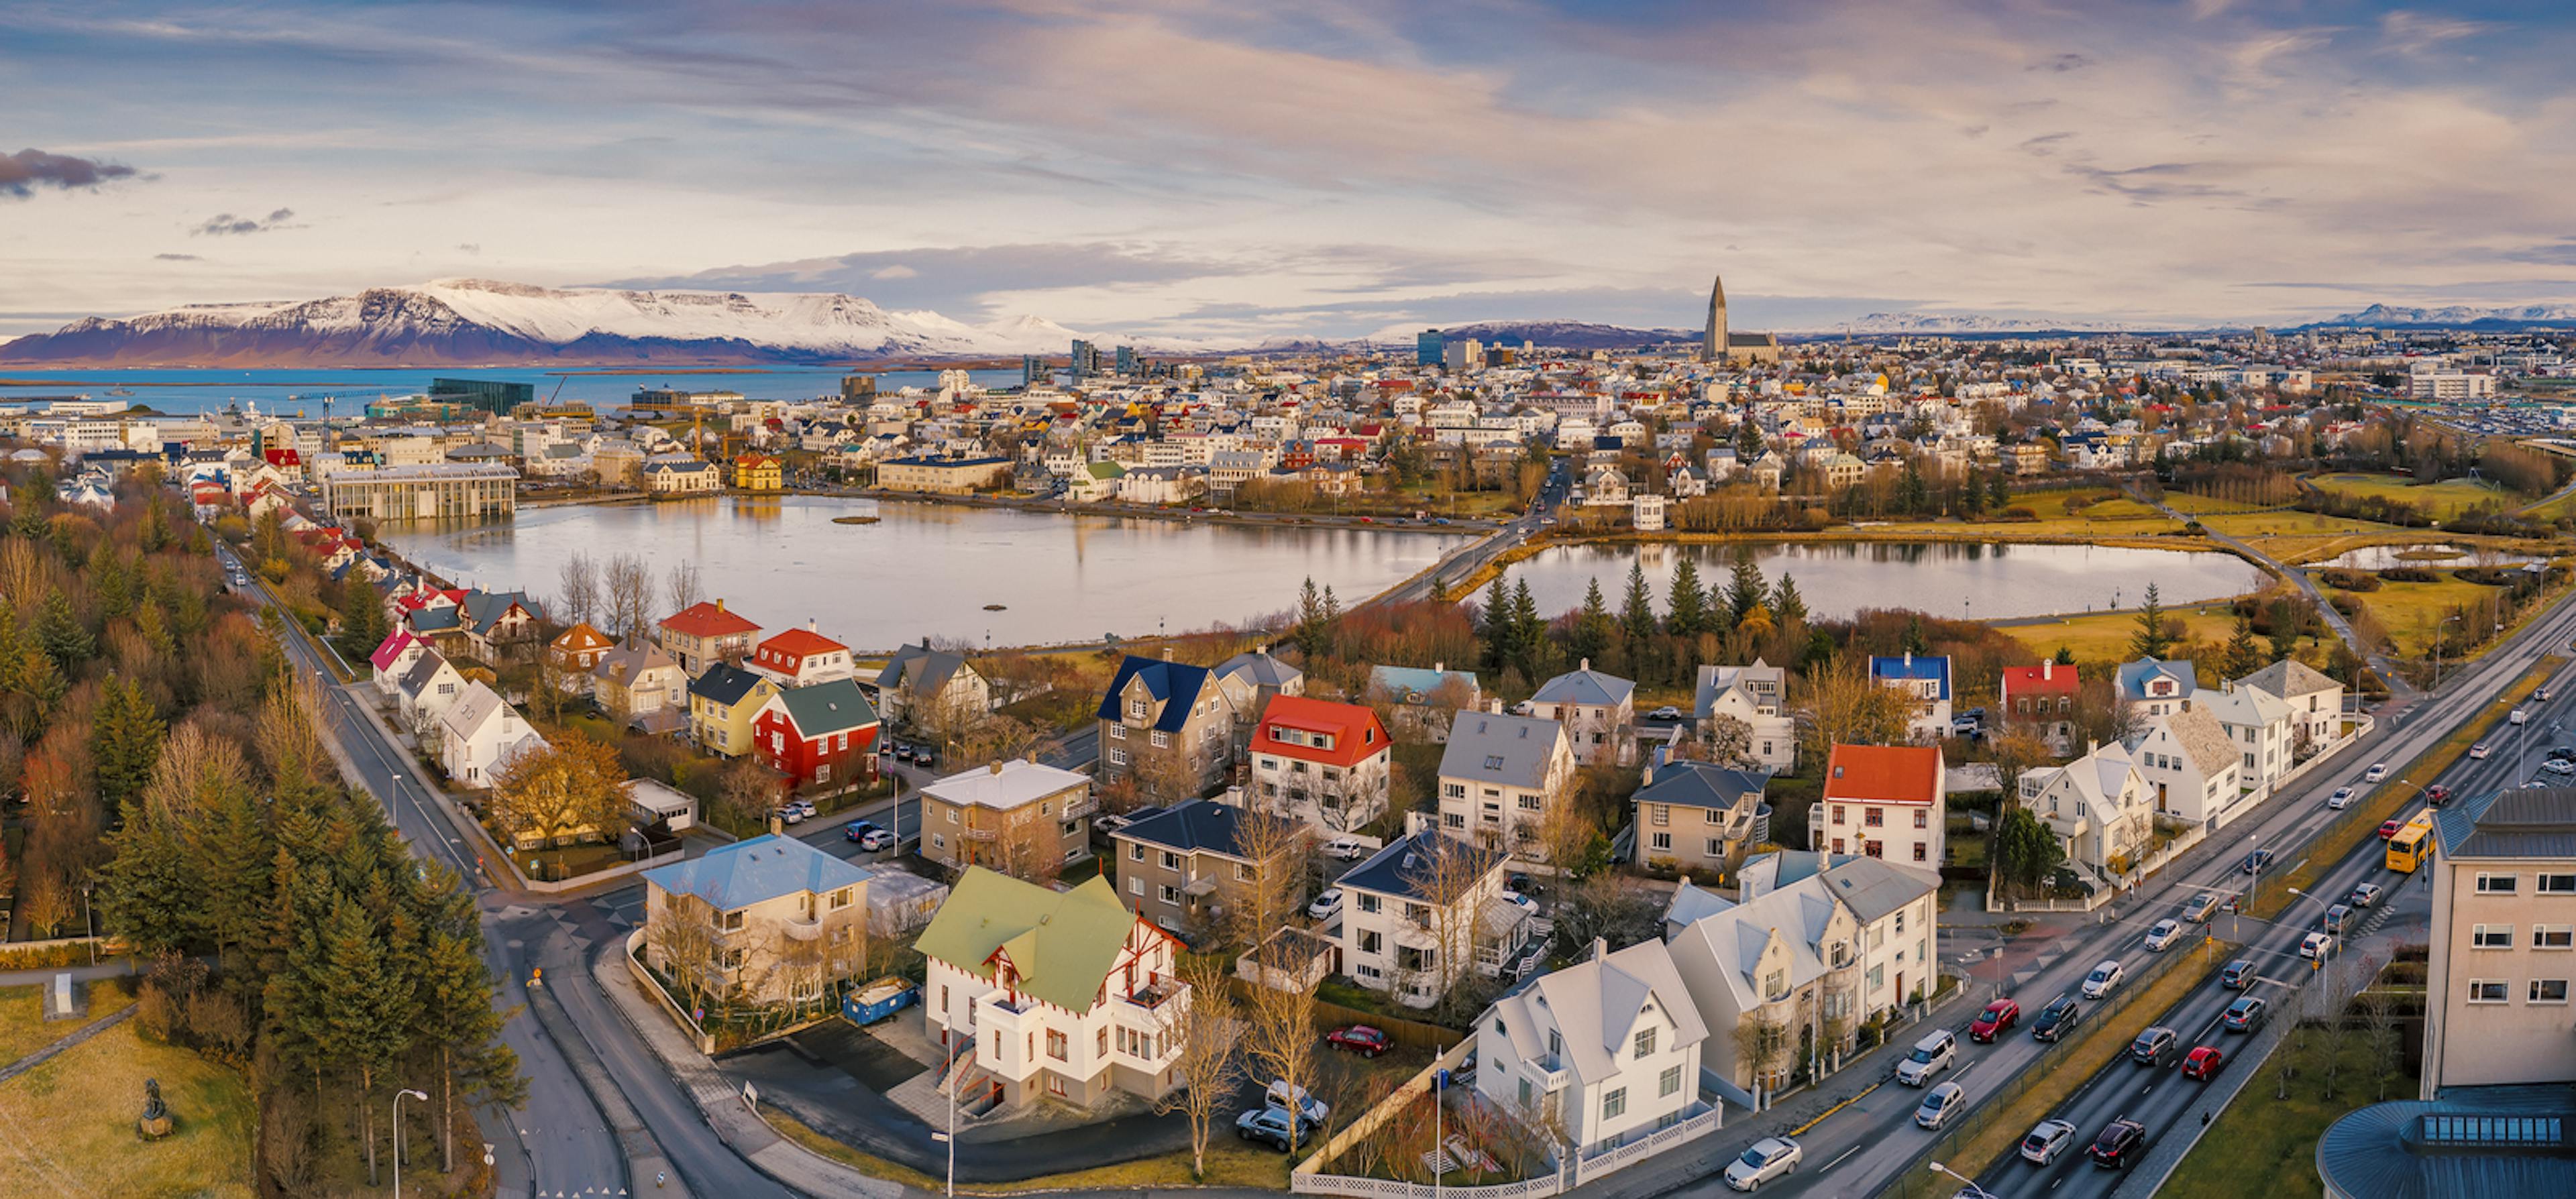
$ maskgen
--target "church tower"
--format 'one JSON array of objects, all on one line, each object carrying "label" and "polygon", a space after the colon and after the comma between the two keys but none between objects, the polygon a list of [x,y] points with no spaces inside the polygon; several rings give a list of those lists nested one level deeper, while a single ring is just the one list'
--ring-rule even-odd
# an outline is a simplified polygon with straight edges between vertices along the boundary
[{"label": "church tower", "polygon": [[1727,302],[1723,288],[1722,275],[1714,279],[1702,349],[1702,359],[1724,363],[1729,355],[1729,340]]}]

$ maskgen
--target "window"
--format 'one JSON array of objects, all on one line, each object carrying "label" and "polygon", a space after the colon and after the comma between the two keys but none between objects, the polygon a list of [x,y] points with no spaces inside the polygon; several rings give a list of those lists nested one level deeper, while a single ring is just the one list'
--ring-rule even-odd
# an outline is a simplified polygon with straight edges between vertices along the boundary
[{"label": "window", "polygon": [[1901,908],[1894,913],[1894,932],[1900,936],[1905,930],[1905,910]]},{"label": "window", "polygon": [[1707,838],[1704,842],[1704,855],[1714,858],[1723,856],[1723,844],[1720,838]]},{"label": "window", "polygon": [[1122,725],[1113,725],[1108,729],[1111,740],[1124,740],[1126,736],[1126,727]]},{"label": "window", "polygon": [[1671,833],[1666,832],[1651,833],[1651,845],[1653,849],[1667,851],[1671,849],[1672,843]]},{"label": "window", "polygon": [[945,849],[945,841],[944,834],[932,834],[931,841],[934,849]]},{"label": "window", "polygon": [[1444,825],[1451,828],[1463,828],[1465,824],[1465,813],[1449,812],[1443,814]]},{"label": "window", "polygon": [[1786,994],[1785,972],[1776,970],[1768,973],[1764,981],[1764,993],[1766,998],[1775,999]]},{"label": "window", "polygon": [[1177,853],[1167,850],[1161,852],[1161,864],[1164,869],[1171,870],[1179,870],[1181,866],[1181,861]]},{"label": "window", "polygon": [[2529,982],[2528,1002],[2538,1004],[2565,1004],[2568,1000],[2568,979],[2549,980],[2535,979]]},{"label": "window", "polygon": [[1117,747],[1111,747],[1108,754],[1108,760],[1112,766],[1126,766],[1129,762],[1129,756],[1125,750]]},{"label": "window", "polygon": [[1917,862],[1924,862],[1928,860],[1928,847],[1925,843],[1917,841],[1913,846],[1913,860]]},{"label": "window", "polygon": [[1179,890],[1167,883],[1159,887],[1158,897],[1163,904],[1178,906],[1179,901]]},{"label": "window", "polygon": [[1363,892],[1359,896],[1358,909],[1365,913],[1378,913],[1381,909],[1381,899],[1377,895]]},{"label": "window", "polygon": [[738,931],[744,926],[744,913],[739,910],[723,912],[720,918],[720,926],[726,931]]},{"label": "window", "polygon": [[954,825],[959,823],[959,814],[957,809],[953,808],[948,808],[945,812],[947,823]]},{"label": "window", "polygon": [[2491,874],[2481,873],[2476,876],[2475,890],[2479,894],[2508,895],[2516,893],[2518,876],[2511,874]]},{"label": "window", "polygon": [[1649,805],[1651,823],[1658,826],[1668,825],[1670,821],[1670,805],[1664,804]]},{"label": "window", "polygon": [[1150,743],[1155,749],[1169,748],[1170,742],[1169,736],[1165,731],[1155,730],[1150,735]]},{"label": "window", "polygon": [[1106,1026],[1097,1030],[1096,1045],[1096,1054],[1101,1057],[1106,1057],[1109,1051],[1109,1030]]},{"label": "window", "polygon": [[1667,1097],[1672,1096],[1680,1089],[1682,1068],[1679,1064],[1667,1068],[1660,1074],[1658,1096]]},{"label": "window", "polygon": [[1633,1039],[1633,1057],[1639,1059],[1649,1056],[1654,1052],[1657,1039],[1657,1029],[1651,1027],[1637,1031]]},{"label": "window", "polygon": [[1361,953],[1376,954],[1381,951],[1381,934],[1374,930],[1360,932],[1358,940],[1358,948]]},{"label": "window", "polygon": [[2565,949],[2576,948],[2576,926],[2562,925],[2534,925],[2533,946],[2538,949]]},{"label": "window", "polygon": [[1046,1043],[1048,1056],[1060,1061],[1066,1060],[1068,1055],[1068,1040],[1062,1031],[1050,1028],[1046,1033]]},{"label": "window", "polygon": [[2540,894],[2576,895],[2576,874],[2541,874],[2536,876],[2536,891]]},{"label": "window", "polygon": [[1130,894],[1141,898],[1145,894],[1144,883],[1140,876],[1130,875],[1128,879]]},{"label": "window", "polygon": [[1444,783],[1442,789],[1443,796],[1450,798],[1464,798],[1467,790],[1463,784],[1455,783]]},{"label": "window", "polygon": [[1928,828],[1928,811],[1918,810],[1913,813],[1913,827],[1919,830]]},{"label": "window", "polygon": [[2509,924],[2495,925],[2479,924],[2473,926],[2472,947],[2479,949],[2511,949],[2513,940],[2513,926]]},{"label": "window", "polygon": [[1625,1087],[1609,1091],[1603,1096],[1602,1117],[1605,1121],[1618,1118],[1624,1114],[1626,1103]]},{"label": "window", "polygon": [[1865,809],[1864,827],[1878,828],[1884,826],[1884,809],[1873,806]]},{"label": "window", "polygon": [[1131,719],[1144,719],[1149,713],[1149,703],[1142,699],[1130,700],[1128,707],[1128,713]]},{"label": "window", "polygon": [[841,888],[831,893],[830,902],[830,908],[837,911],[848,907],[853,901],[855,888]]},{"label": "window", "polygon": [[1145,858],[1145,850],[1143,845],[1131,842],[1129,846],[1129,857],[1131,861],[1142,862]]},{"label": "window", "polygon": [[1867,856],[1875,858],[1884,858],[1884,843],[1875,839],[1862,841],[1863,851]]},{"label": "window", "polygon": [[1238,881],[1253,881],[1255,877],[1255,871],[1251,865],[1243,863],[1236,863],[1234,869],[1235,876]]}]

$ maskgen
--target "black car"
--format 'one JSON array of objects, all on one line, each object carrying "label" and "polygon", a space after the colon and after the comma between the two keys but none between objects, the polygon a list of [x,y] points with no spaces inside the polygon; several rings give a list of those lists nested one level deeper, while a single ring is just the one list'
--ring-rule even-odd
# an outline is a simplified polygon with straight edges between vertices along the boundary
[{"label": "black car", "polygon": [[2032,1023],[2032,1034],[2036,1040],[2052,1042],[2059,1040],[2066,1031],[2076,1026],[2081,1020],[2081,1006],[2070,996],[2061,995],[2045,1006]]},{"label": "black car", "polygon": [[1507,878],[1506,889],[1525,896],[1536,897],[1545,893],[1544,883],[1524,873],[1513,873]]},{"label": "black car", "polygon": [[936,750],[932,745],[924,744],[916,747],[910,760],[916,765],[924,767],[931,767],[936,765],[938,761],[938,755]]},{"label": "black car", "polygon": [[2144,1125],[2122,1116],[2107,1125],[2087,1149],[2087,1156],[2099,1167],[2110,1169],[2125,1169],[2143,1151],[2146,1139]]},{"label": "black car", "polygon": [[2271,851],[2258,849],[2248,854],[2241,866],[2242,872],[2252,876],[2267,868],[2274,859]]}]

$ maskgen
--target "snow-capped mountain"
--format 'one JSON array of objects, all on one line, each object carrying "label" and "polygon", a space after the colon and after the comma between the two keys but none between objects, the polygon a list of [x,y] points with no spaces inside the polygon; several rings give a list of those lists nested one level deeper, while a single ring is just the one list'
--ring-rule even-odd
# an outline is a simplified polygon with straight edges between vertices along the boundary
[{"label": "snow-capped mountain", "polygon": [[[1446,340],[1476,340],[1487,345],[1525,345],[1568,350],[1621,349],[1698,339],[1699,332],[1668,329],[1639,329],[1604,324],[1561,320],[1493,320],[1437,326]],[[1426,325],[1409,323],[1384,327],[1361,340],[1374,345],[1412,345]]]},{"label": "snow-capped mountain", "polygon": [[302,302],[191,305],[122,319],[86,317],[50,334],[34,334],[0,345],[0,362],[128,366],[464,365],[509,362],[592,364],[663,362],[706,364],[839,361],[903,357],[970,357],[1063,352],[1076,332],[1027,315],[978,327],[927,311],[888,311],[863,298],[833,293],[762,293],[561,289],[459,278]]},{"label": "snow-capped mountain", "polygon": [[2459,305],[2430,308],[2393,306],[2382,303],[2375,303],[2360,311],[2332,317],[2317,323],[2326,326],[2399,327],[2404,326],[2470,326],[2482,324],[2576,324],[2576,304],[2535,304],[2501,307],[2478,307]]},{"label": "snow-capped mountain", "polygon": [[2031,319],[1991,317],[1977,314],[1916,312],[1898,313],[1871,313],[1849,324],[1847,329],[1853,334],[1907,334],[1976,333],[1980,334],[2055,331],[2119,331],[2127,327],[2119,323],[2068,318]]}]

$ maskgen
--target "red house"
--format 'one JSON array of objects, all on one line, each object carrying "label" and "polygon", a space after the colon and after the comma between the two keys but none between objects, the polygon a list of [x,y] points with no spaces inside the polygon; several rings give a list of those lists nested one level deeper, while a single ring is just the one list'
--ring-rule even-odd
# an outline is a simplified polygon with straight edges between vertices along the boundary
[{"label": "red house", "polygon": [[874,743],[880,731],[880,719],[852,679],[839,680],[781,691],[766,702],[753,719],[754,748],[761,762],[785,775],[791,787],[835,788],[874,777],[875,769]]},{"label": "red house", "polygon": [[2052,659],[2037,666],[2003,668],[1999,691],[2004,723],[2047,742],[2052,752],[2061,756],[2071,754],[2074,741],[2074,714],[2079,687],[2078,669],[2072,665],[2059,666]]}]

